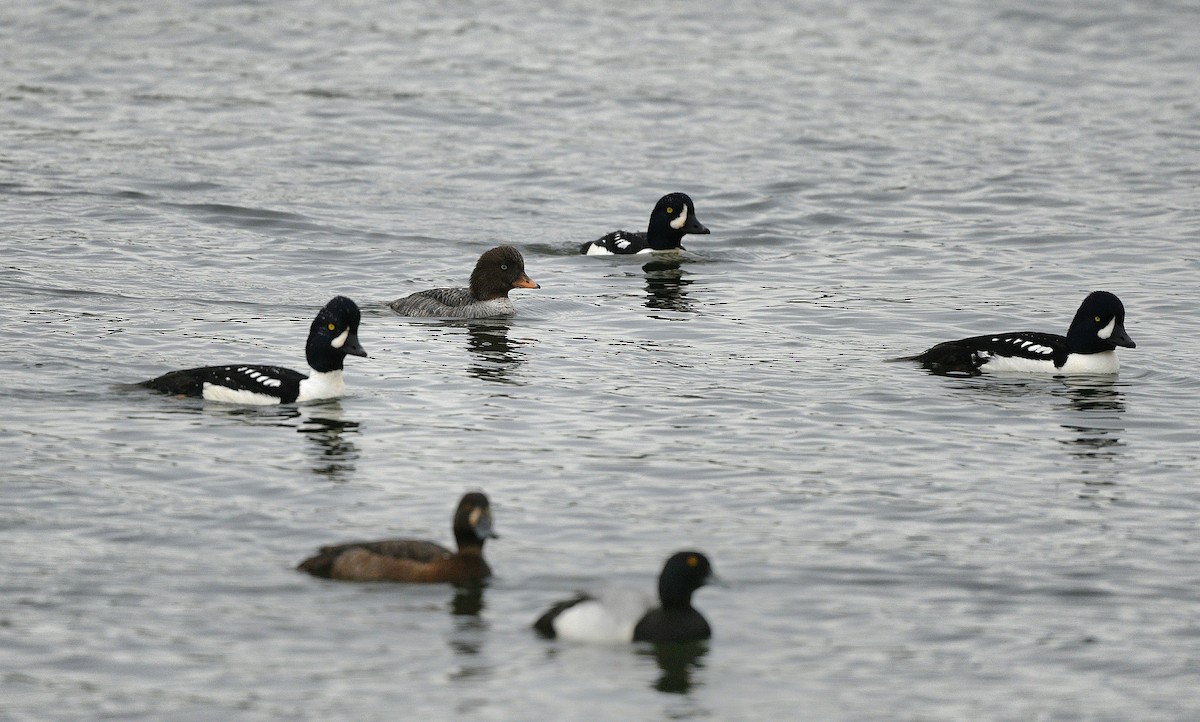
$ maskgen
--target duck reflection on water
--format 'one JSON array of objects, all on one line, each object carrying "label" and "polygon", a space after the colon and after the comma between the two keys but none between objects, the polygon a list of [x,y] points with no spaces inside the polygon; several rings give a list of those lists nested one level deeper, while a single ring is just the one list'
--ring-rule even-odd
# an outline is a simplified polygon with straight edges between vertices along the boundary
[{"label": "duck reflection on water", "polygon": [[1126,411],[1124,395],[1115,377],[1064,377],[1064,387],[1055,395],[1067,397],[1071,414],[1071,421],[1060,426],[1068,432],[1067,438],[1061,439],[1062,443],[1071,446],[1075,457],[1112,459],[1125,447],[1120,438],[1126,430],[1120,416]]},{"label": "duck reflection on water", "polygon": [[467,369],[469,374],[482,380],[500,383],[517,384],[521,382],[509,377],[511,373],[524,362],[526,353],[520,350],[523,346],[529,345],[530,341],[509,339],[510,325],[504,321],[478,321],[466,324],[467,336],[467,348],[472,353],[471,362]]},{"label": "duck reflection on water", "polygon": [[352,439],[359,432],[360,422],[344,419],[340,402],[336,401],[317,405],[300,407],[302,420],[296,430],[313,443],[315,453],[312,469],[315,474],[340,482],[354,472],[361,451]]},{"label": "duck reflection on water", "polygon": [[688,298],[687,287],[693,283],[692,279],[687,278],[678,260],[659,259],[647,263],[642,267],[645,277],[647,294],[644,306],[653,310],[666,310],[682,312],[693,312],[692,305]]},{"label": "duck reflection on water", "polygon": [[693,681],[693,673],[704,668],[703,659],[710,647],[707,641],[697,642],[665,643],[654,644],[643,650],[639,650],[640,655],[653,656],[661,673],[652,686],[660,692],[675,694],[685,694],[700,682]]},{"label": "duck reflection on water", "polygon": [[484,605],[483,593],[488,583],[482,579],[453,585],[453,596],[448,604],[452,625],[446,642],[455,659],[455,665],[448,678],[458,681],[492,677],[495,672],[495,662],[485,651],[489,625],[481,615]]}]

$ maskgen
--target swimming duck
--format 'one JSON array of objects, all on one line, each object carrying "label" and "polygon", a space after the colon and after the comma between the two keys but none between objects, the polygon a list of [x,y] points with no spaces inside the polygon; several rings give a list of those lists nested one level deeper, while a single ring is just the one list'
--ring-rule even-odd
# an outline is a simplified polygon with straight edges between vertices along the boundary
[{"label": "swimming duck", "polygon": [[490,249],[480,256],[471,275],[469,288],[440,288],[418,292],[389,303],[389,307],[401,315],[416,317],[472,318],[487,318],[514,315],[517,309],[507,295],[514,288],[541,288],[525,273],[523,257],[517,249],[511,246],[501,246]]},{"label": "swimming duck", "polygon": [[1116,374],[1119,369],[1119,361],[1115,352],[1117,346],[1132,348],[1137,347],[1124,328],[1125,309],[1118,297],[1106,291],[1094,291],[1085,298],[1076,313],[1065,336],[1040,332],[1013,332],[984,335],[940,343],[922,353],[896,360],[918,362],[925,368],[940,374],[959,374],[974,376],[987,372],[1006,371],[1069,374]]},{"label": "swimming duck", "polygon": [[319,577],[350,581],[380,581],[437,583],[441,582],[460,583],[481,580],[491,576],[491,571],[483,556],[483,547],[486,539],[499,537],[493,529],[489,500],[483,493],[473,492],[462,496],[453,519],[453,531],[458,551],[452,551],[434,542],[408,539],[392,539],[369,542],[354,542],[322,547],[318,554],[301,562],[297,568]]},{"label": "swimming duck", "polygon": [[680,551],[666,560],[658,581],[659,606],[643,595],[622,590],[615,590],[599,594],[582,593],[575,597],[555,604],[534,623],[533,628],[544,637],[589,642],[627,642],[631,641],[676,642],[705,640],[711,638],[711,628],[703,616],[691,604],[692,593],[714,578],[710,563],[706,556],[697,551]]},{"label": "swimming duck", "polygon": [[311,325],[306,345],[306,358],[312,372],[310,376],[284,367],[246,364],[202,367],[173,371],[138,385],[173,395],[200,397],[214,401],[261,405],[300,402],[340,397],[344,394],[343,363],[347,355],[366,356],[357,336],[361,318],[359,309],[352,299],[337,295],[321,309]]},{"label": "swimming duck", "polygon": [[698,221],[692,200],[685,193],[670,193],[660,199],[652,211],[646,233],[619,230],[612,232],[599,239],[582,244],[579,253],[586,255],[621,255],[647,253],[659,251],[682,250],[681,241],[685,234],[709,234],[710,230]]}]

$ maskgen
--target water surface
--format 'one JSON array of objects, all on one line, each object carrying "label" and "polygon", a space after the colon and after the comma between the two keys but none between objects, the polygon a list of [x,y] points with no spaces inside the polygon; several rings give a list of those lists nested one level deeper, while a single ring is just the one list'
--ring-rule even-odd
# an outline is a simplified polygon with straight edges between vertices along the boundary
[{"label": "water surface", "polygon": [[[475,3],[81,3],[11,3],[0,11],[0,296],[5,329],[0,432],[7,458],[0,493],[0,718],[9,719],[1089,719],[1193,719],[1199,712],[1196,381],[1200,136],[1197,10],[1188,4],[868,3]],[[693,649],[578,647],[537,640],[528,625],[553,600],[607,580],[649,588],[668,553],[699,547],[729,584],[696,595],[716,638]],[[886,360],[959,335],[1029,328],[1063,333],[1080,300],[1095,288],[1120,295],[1134,340],[1118,378],[941,378]],[[241,408],[159,397],[126,385],[176,367],[244,361],[302,366],[304,335],[318,307],[338,292],[360,302],[367,359],[350,358],[346,399],[297,407]],[[297,574],[293,566],[322,543],[398,534],[447,541],[455,501],[473,487],[489,493],[501,538],[487,548],[496,577],[484,590],[334,583]],[[518,317],[477,323],[397,319],[383,304],[418,289],[464,282],[478,253],[501,242],[518,245],[540,290],[514,292]],[[617,228],[642,229],[657,197],[685,190],[712,234],[689,240],[679,259],[580,258],[577,244]]]}]

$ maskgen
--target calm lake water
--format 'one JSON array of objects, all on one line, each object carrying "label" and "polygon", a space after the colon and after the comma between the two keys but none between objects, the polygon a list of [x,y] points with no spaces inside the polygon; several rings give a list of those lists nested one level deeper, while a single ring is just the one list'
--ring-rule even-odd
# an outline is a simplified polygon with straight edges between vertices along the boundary
[{"label": "calm lake water", "polygon": [[[0,9],[0,295],[6,341],[0,349],[0,719],[709,720],[1186,720],[1200,718],[1200,445],[1197,317],[1200,276],[1200,7],[1184,2],[639,2],[104,2],[15,0]],[[651,588],[663,559],[686,546],[704,550],[728,585],[697,594],[715,639],[692,650],[561,645],[536,638],[528,625],[553,600],[608,581]],[[1132,338],[1119,378],[940,377],[884,360],[967,334],[1032,329],[1063,333],[1083,295],[1098,288],[1121,296]],[[345,399],[300,407],[242,408],[166,398],[125,386],[173,368],[240,361],[303,366],[304,335],[316,310],[338,292],[360,302],[367,359],[350,358]],[[449,542],[453,506],[469,488],[488,492],[501,538],[487,547],[496,578],[484,589],[329,583],[293,570],[321,543],[405,535]],[[418,289],[464,282],[479,252],[503,242],[518,245],[540,290],[514,292],[518,317],[475,323],[397,319],[384,303]],[[681,259],[578,257],[577,244],[618,228],[642,229],[659,195],[687,191],[712,235],[690,239]]]}]

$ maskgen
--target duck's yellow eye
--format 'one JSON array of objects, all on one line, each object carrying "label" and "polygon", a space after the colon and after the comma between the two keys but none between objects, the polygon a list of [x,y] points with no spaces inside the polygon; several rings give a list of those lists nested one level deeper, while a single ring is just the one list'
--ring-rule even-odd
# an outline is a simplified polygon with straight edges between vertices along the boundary
[{"label": "duck's yellow eye", "polygon": [[687,566],[694,567],[698,566],[699,560],[695,555],[690,555],[687,560]]},{"label": "duck's yellow eye", "polygon": [[666,213],[669,214],[673,213],[673,208],[671,207],[667,207],[666,209]]},{"label": "duck's yellow eye", "polygon": [[1096,323],[1100,323],[1101,321],[1101,316],[1097,315],[1093,318]]},{"label": "duck's yellow eye", "polygon": [[329,331],[335,331],[336,329],[336,324],[332,323],[329,323],[327,327]]}]

